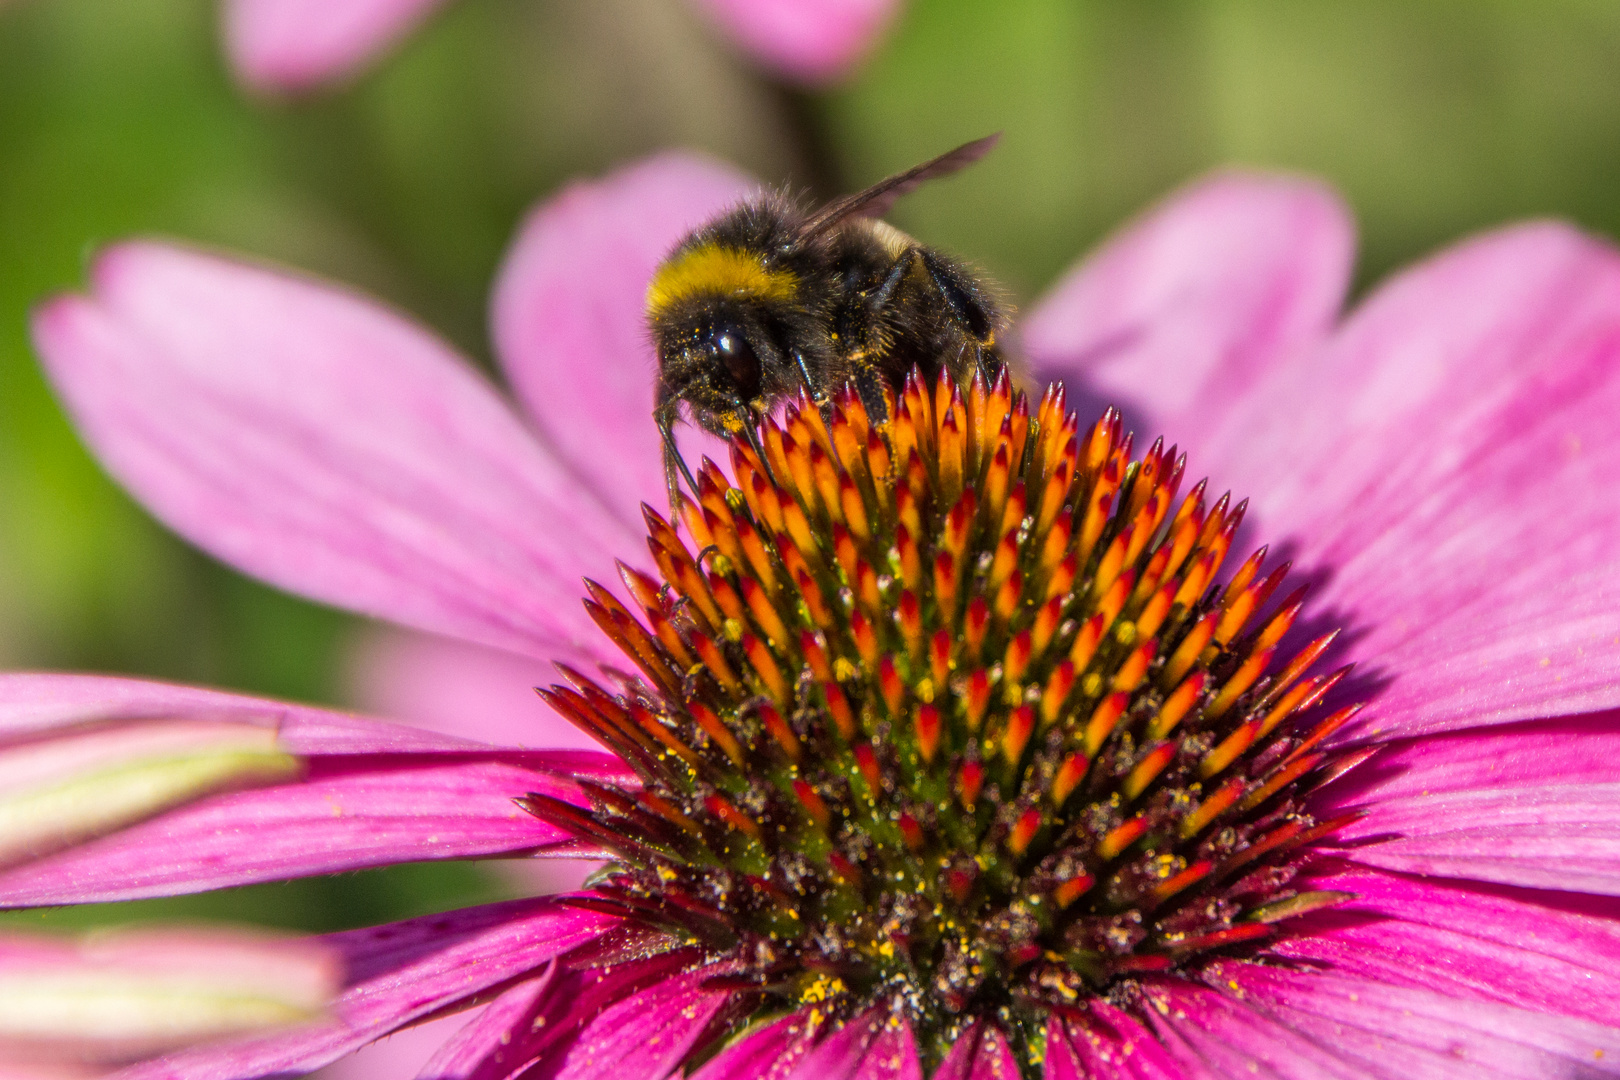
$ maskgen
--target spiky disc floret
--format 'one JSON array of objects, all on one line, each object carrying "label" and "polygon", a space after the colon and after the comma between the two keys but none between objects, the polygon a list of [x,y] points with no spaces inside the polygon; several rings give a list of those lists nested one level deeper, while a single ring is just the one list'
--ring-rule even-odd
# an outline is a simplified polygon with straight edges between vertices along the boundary
[{"label": "spiky disc floret", "polygon": [[707,460],[679,516],[694,544],[649,507],[650,549],[663,581],[622,569],[637,614],[592,582],[589,612],[641,671],[609,692],[579,673],[545,693],[551,704],[622,754],[641,777],[639,790],[585,782],[590,810],[535,796],[526,807],[617,853],[591,901],[738,960],[736,987],[759,993],[760,1008],[850,1009],[888,997],[907,1010],[927,1055],[973,1018],[994,1017],[1016,1044],[1036,1040],[1047,1010],[1124,987],[1135,974],[1185,968],[1218,951],[1263,944],[1278,922],[1343,898],[1288,888],[1307,847],[1346,823],[1311,818],[1301,795],[1355,761],[1319,748],[1354,709],[1300,723],[1345,673],[1306,676],[1332,634],[1283,659],[1275,654],[1301,607],[1303,589],[1262,615],[1288,567],[1263,572],[1264,548],[1216,584],[1245,508],[1223,496],[1206,509],[1203,482],[1175,503],[1186,460],[1156,442],[1139,461],[1113,410],[1084,432],[1055,387],[1033,413],[1004,377],[994,386],[908,383],[881,430],[847,391],[827,413],[802,400],[731,451],[735,487]]}]

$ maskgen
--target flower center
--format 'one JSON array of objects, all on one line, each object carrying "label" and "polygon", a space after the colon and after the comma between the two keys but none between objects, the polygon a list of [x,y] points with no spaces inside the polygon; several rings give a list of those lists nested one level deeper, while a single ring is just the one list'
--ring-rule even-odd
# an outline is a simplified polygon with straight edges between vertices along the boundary
[{"label": "flower center", "polygon": [[1029,1062],[1049,1009],[1116,992],[1138,974],[1185,969],[1218,952],[1263,944],[1281,921],[1345,898],[1288,888],[1309,846],[1347,823],[1308,815],[1302,794],[1350,764],[1318,748],[1356,709],[1301,721],[1345,674],[1306,675],[1334,635],[1279,658],[1279,645],[1301,608],[1303,588],[1268,610],[1287,565],[1263,573],[1264,547],[1216,584],[1245,508],[1224,496],[1206,509],[1203,483],[1175,502],[1186,459],[1156,443],[1138,460],[1114,410],[1083,432],[1057,387],[1033,411],[1003,376],[994,386],[909,381],[880,429],[849,391],[826,414],[803,399],[732,446],[734,487],[709,460],[679,514],[692,545],[652,509],[645,510],[660,580],[622,569],[637,614],[592,582],[590,613],[640,671],[607,690],[575,671],[546,700],[623,756],[641,777],[638,788],[582,781],[589,809],[533,795],[525,808],[617,854],[585,903],[647,922],[730,961],[737,990],[757,994],[760,1013],[807,1008],[837,1016],[885,999],[906,1010],[926,1056],[976,1019],[993,1017]]}]

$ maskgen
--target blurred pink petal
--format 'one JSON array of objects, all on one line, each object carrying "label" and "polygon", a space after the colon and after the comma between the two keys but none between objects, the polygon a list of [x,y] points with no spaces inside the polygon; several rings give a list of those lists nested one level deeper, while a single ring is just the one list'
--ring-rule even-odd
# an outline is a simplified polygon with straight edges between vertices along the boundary
[{"label": "blurred pink petal", "polygon": [[341,986],[342,966],[334,951],[317,943],[221,929],[147,928],[96,932],[77,939],[0,933],[0,1053],[10,1062],[34,1062],[40,1065],[117,1062],[224,1036],[287,1026],[319,1018]]},{"label": "blurred pink petal", "polygon": [[637,537],[612,519],[535,441],[490,387],[444,345],[390,311],[335,287],[178,248],[138,242],[109,249],[96,261],[92,296],[58,298],[34,318],[36,344],[77,423],[110,471],[176,530],[241,569],[308,596],[423,628],[543,657],[601,641],[577,600],[579,576],[611,574],[610,552],[632,551]]},{"label": "blurred pink petal", "polygon": [[900,12],[901,0],[695,0],[696,5],[721,31],[766,66],[791,79],[808,83],[826,83],[844,75],[870,52]]},{"label": "blurred pink petal", "polygon": [[[522,811],[513,801],[535,791],[574,802],[582,799],[573,783],[550,771],[492,760],[397,762],[381,756],[312,760],[308,779],[299,783],[218,796],[31,863],[0,872],[0,903],[11,906],[98,902],[184,893],[410,861],[488,857],[551,848],[574,851],[570,836]],[[542,768],[550,758],[528,755]]]},{"label": "blurred pink petal", "polygon": [[0,736],[20,736],[97,723],[185,718],[200,718],[215,722],[276,728],[279,744],[292,754],[371,754],[488,751],[489,745],[336,711],[179,684],[109,676],[43,673],[0,673]]},{"label": "blurred pink petal", "polygon": [[1529,225],[1490,234],[1435,257],[1381,286],[1314,361],[1278,370],[1225,418],[1212,448],[1214,477],[1252,495],[1265,533],[1290,545],[1292,559],[1325,579],[1312,603],[1342,610],[1352,639],[1344,655],[1363,664],[1362,674],[1390,681],[1352,731],[1400,735],[1620,706],[1620,559],[1620,503],[1609,496],[1620,464],[1620,259],[1609,246],[1558,225]]},{"label": "blurred pink petal", "polygon": [[[529,217],[505,258],[492,299],[492,332],[505,373],[550,443],[589,488],[631,528],[641,529],[640,501],[667,506],[659,437],[651,421],[657,364],[644,323],[647,287],[655,267],[683,235],[757,187],[735,169],[691,154],[671,153],[648,160],[601,180],[578,182],[544,203]],[[705,451],[726,462],[721,444],[690,427],[679,432],[694,461]]]},{"label": "blurred pink petal", "polygon": [[348,984],[334,1005],[332,1018],[282,1034],[236,1039],[182,1051],[128,1069],[121,1080],[172,1080],[176,1077],[205,1077],[216,1080],[305,1073],[330,1062],[413,1021],[467,1001],[600,936],[613,922],[608,917],[542,900],[528,900],[428,916],[399,923],[330,935],[320,940],[335,948],[348,963]]},{"label": "blurred pink petal", "polygon": [[488,1008],[475,1008],[401,1028],[342,1057],[313,1074],[316,1080],[407,1080],[418,1075],[445,1043],[470,1024],[475,1024]]},{"label": "blurred pink petal", "polygon": [[224,40],[235,72],[249,87],[261,91],[299,91],[352,75],[401,40],[444,0],[223,0]]},{"label": "blurred pink petal", "polygon": [[1163,432],[1169,441],[1201,450],[1224,416],[1270,369],[1300,357],[1328,334],[1342,304],[1352,268],[1354,230],[1347,209],[1332,191],[1314,180],[1269,174],[1224,173],[1191,184],[1126,228],[1052,287],[1018,328],[1020,343],[1042,378],[1070,379],[1071,389],[1121,407],[1138,432]]},{"label": "blurred pink petal", "polygon": [[534,689],[555,683],[558,673],[552,664],[463,642],[386,627],[370,627],[352,646],[346,681],[357,705],[371,713],[388,716],[429,730],[501,745],[602,750],[602,746],[543,702]]},{"label": "blurred pink petal", "polygon": [[279,745],[275,727],[194,719],[151,719],[56,730],[48,737],[0,744],[0,866],[40,856],[118,829],[222,790],[268,784],[295,777],[302,770],[299,760]]}]

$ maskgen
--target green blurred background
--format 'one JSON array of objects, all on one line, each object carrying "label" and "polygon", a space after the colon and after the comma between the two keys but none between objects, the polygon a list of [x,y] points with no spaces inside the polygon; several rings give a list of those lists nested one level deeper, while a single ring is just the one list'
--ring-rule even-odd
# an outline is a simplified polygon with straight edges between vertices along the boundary
[{"label": "green blurred background", "polygon": [[[25,334],[29,305],[80,280],[88,251],[132,232],[169,234],[275,258],[360,285],[409,309],[486,364],[485,290],[524,209],[572,176],[595,174],[664,146],[694,146],[823,194],[854,187],[994,128],[1008,133],[997,153],[958,181],[919,192],[892,215],[903,229],[976,260],[1024,303],[1111,226],[1185,178],[1229,161],[1321,173],[1344,191],[1362,222],[1361,284],[1466,231],[1524,215],[1559,215],[1612,235],[1620,232],[1620,5],[1608,0],[1001,0],[914,0],[868,64],[843,86],[809,94],[776,85],[716,39],[679,0],[458,0],[386,61],[346,89],[284,103],[243,94],[223,68],[213,0],[0,0],[0,665],[128,672],[341,704],[343,659],[356,622],[240,578],[168,535],[107,480],[77,442],[40,377]],[[351,925],[489,897],[507,887],[473,867],[418,866],[142,907],[142,913],[234,915],[312,929]]]}]

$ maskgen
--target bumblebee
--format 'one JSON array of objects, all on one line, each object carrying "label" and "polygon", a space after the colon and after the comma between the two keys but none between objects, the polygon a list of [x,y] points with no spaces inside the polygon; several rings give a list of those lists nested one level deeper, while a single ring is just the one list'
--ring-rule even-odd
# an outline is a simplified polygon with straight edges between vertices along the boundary
[{"label": "bumblebee", "polygon": [[771,192],[743,203],[687,235],[657,269],[649,287],[646,311],[659,363],[654,419],[664,438],[666,477],[673,502],[681,473],[692,483],[671,432],[684,404],[693,422],[714,434],[754,436],[756,420],[801,387],[816,402],[825,404],[836,387],[853,384],[873,417],[887,417],[885,391],[898,390],[914,366],[931,379],[946,369],[963,382],[976,372],[993,379],[1005,365],[996,342],[1005,316],[984,283],[960,262],[921,244],[879,219],[897,199],[930,179],[946,176],[982,157],[1000,137],[998,133],[965,145],[858,192],[809,211],[785,192]]}]

